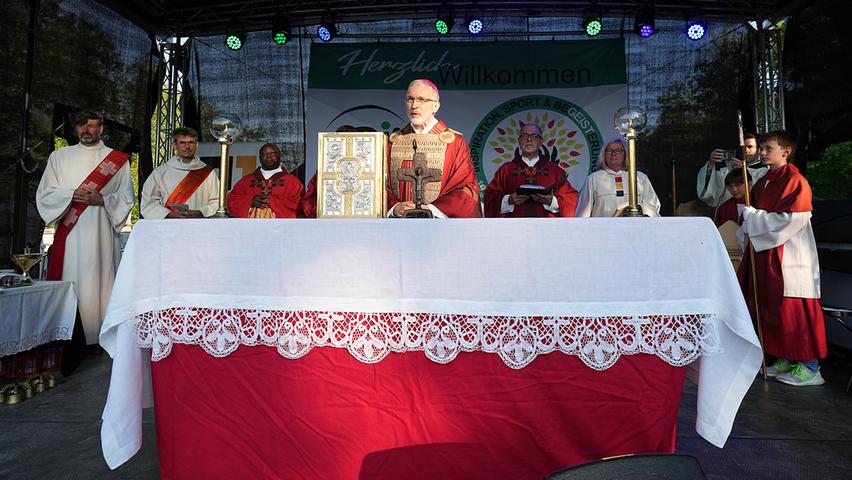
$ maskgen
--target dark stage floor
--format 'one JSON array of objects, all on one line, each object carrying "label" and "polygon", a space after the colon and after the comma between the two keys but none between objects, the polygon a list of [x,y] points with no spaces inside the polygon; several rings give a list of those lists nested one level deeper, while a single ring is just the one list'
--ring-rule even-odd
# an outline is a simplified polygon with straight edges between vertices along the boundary
[{"label": "dark stage floor", "polygon": [[[823,375],[828,383],[820,387],[792,387],[770,380],[756,379],[739,412],[731,436],[723,449],[718,449],[697,435],[694,430],[696,387],[687,380],[678,417],[677,451],[697,456],[709,479],[852,479],[852,394],[844,392],[852,370],[849,362],[836,355],[823,363]],[[100,443],[100,418],[107,392],[110,368],[109,356],[89,356],[72,376],[60,379],[60,386],[15,405],[0,405],[0,479],[151,479],[158,477],[155,431],[152,411],[146,411],[144,417],[144,440],[142,450],[128,462],[114,471],[110,471],[103,460]]]}]

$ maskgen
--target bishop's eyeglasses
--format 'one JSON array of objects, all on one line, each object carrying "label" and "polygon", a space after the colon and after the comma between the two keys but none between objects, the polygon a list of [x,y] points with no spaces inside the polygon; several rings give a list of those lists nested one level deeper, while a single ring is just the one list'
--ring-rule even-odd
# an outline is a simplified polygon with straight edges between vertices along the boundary
[{"label": "bishop's eyeglasses", "polygon": [[406,103],[411,104],[417,103],[421,104],[425,104],[429,102],[435,102],[438,100],[428,98],[420,97],[412,97],[408,96],[410,97],[406,97]]}]

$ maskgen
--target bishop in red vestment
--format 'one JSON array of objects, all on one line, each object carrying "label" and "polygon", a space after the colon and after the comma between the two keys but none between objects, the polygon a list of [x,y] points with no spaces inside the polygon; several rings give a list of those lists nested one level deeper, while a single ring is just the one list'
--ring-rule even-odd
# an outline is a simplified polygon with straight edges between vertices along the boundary
[{"label": "bishop in red vestment", "polygon": [[412,160],[407,158],[401,161],[395,161],[401,148],[410,148],[410,140],[402,140],[413,134],[436,136],[433,146],[421,145],[420,150],[443,148],[443,163],[440,176],[440,187],[432,186],[438,190],[426,195],[427,202],[422,207],[431,210],[434,216],[439,218],[452,217],[480,217],[479,188],[467,143],[459,132],[448,128],[445,124],[434,117],[440,107],[439,91],[433,82],[422,79],[412,81],[407,90],[405,104],[410,123],[400,131],[391,135],[391,146],[387,192],[387,198],[390,216],[401,217],[406,211],[415,207],[412,182],[403,180],[398,173],[400,169],[411,168]]},{"label": "bishop in red vestment", "polygon": [[[819,299],[819,269],[817,251],[810,220],[812,209],[812,194],[808,182],[795,166],[786,161],[795,151],[796,141],[785,131],[776,131],[764,135],[760,142],[760,154],[762,162],[769,167],[769,172],[756,182],[752,190],[753,207],[745,207],[742,214],[743,222],[742,230],[748,235],[749,247],[753,249],[757,278],[757,299],[762,329],[765,352],[779,359],[768,369],[768,375],[777,376],[779,381],[797,386],[823,384],[816,359],[827,357],[827,350],[824,320]],[[751,311],[754,315],[754,294],[750,271],[750,256],[746,254],[738,271],[738,276]]]},{"label": "bishop in red vestment", "polygon": [[[510,162],[503,164],[495,173],[484,194],[486,217],[572,217],[577,203],[578,193],[567,180],[565,172],[547,156],[540,153],[543,139],[541,128],[534,124],[525,124],[519,137],[520,154]],[[522,186],[533,190],[540,187],[542,193],[526,193],[517,191]]]},{"label": "bishop in red vestment", "polygon": [[240,179],[228,195],[228,209],[232,217],[253,218],[297,218],[304,187],[297,178],[282,169],[280,149],[275,144],[267,143],[262,146],[259,153],[261,166],[251,173]]}]

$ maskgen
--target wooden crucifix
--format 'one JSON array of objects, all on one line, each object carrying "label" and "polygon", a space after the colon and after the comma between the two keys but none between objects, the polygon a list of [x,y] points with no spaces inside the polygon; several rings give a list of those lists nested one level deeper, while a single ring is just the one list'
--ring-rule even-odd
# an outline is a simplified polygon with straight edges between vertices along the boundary
[{"label": "wooden crucifix", "polygon": [[405,212],[404,218],[432,218],[434,214],[428,209],[421,208],[425,197],[425,184],[440,181],[442,173],[439,169],[428,168],[426,154],[421,152],[417,153],[417,144],[416,139],[411,141],[414,152],[411,168],[398,169],[398,173],[405,181],[414,182],[413,194],[414,193],[415,208]]}]

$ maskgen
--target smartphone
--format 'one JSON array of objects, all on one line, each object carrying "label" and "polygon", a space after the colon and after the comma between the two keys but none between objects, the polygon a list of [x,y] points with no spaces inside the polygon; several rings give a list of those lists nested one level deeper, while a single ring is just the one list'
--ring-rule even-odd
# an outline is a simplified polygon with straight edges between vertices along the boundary
[{"label": "smartphone", "polygon": [[170,204],[168,207],[174,210],[185,212],[189,211],[188,205],[186,204]]},{"label": "smartphone", "polygon": [[733,158],[739,158],[740,154],[740,150],[738,149],[728,149],[724,150],[724,155],[726,160],[729,160]]}]

